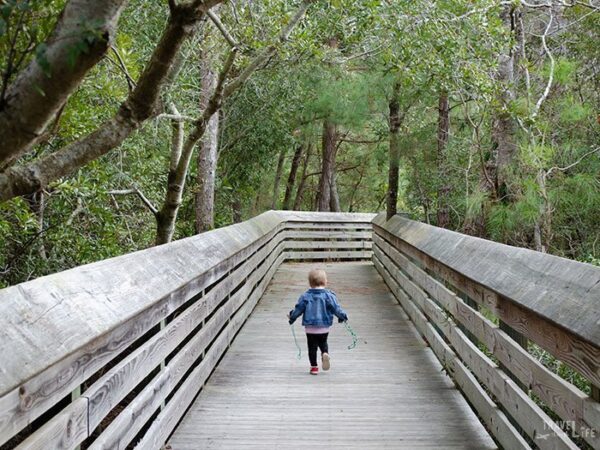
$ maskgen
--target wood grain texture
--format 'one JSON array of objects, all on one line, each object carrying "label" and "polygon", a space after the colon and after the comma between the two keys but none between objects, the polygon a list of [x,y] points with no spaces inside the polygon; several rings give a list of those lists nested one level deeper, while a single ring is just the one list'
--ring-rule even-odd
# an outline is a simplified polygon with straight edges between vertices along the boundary
[{"label": "wood grain texture", "polygon": [[[315,377],[309,375],[302,329],[295,324],[303,354],[301,362],[294,359],[295,349],[285,315],[305,289],[307,271],[316,264],[298,263],[282,265],[257,307],[168,442],[172,449],[225,448],[305,448],[315,444],[327,448],[398,448],[488,449],[496,447],[460,394],[441,370],[440,365],[416,332],[370,263],[317,263],[327,270],[330,284],[350,316],[350,323],[360,336],[358,347],[350,351],[345,348],[351,340],[340,325],[333,326],[330,339],[332,369]],[[152,442],[160,446],[160,439]]]},{"label": "wood grain texture", "polygon": [[378,215],[374,220],[374,224],[399,237],[407,243],[459,273],[545,318],[549,321],[565,328],[600,348],[600,271],[599,267],[522,248],[514,247],[465,235],[396,216],[386,222],[384,215]]},{"label": "wood grain texture", "polygon": [[503,447],[507,449],[531,449],[529,445],[514,427],[508,418],[490,397],[473,375],[444,340],[422,312],[410,299],[375,254],[373,262],[376,268],[393,294],[406,312],[418,330],[428,343],[445,370],[449,373],[484,422],[487,428]]},{"label": "wood grain texture", "polygon": [[364,259],[368,260],[372,258],[372,251],[288,251],[286,254],[286,260],[332,260],[355,259]]},{"label": "wood grain texture", "polygon": [[352,241],[295,241],[291,240],[286,243],[286,249],[371,249],[372,245],[371,240],[364,240]]},{"label": "wood grain texture", "polygon": [[[3,345],[0,351],[2,360],[0,383],[9,390],[0,396],[0,442],[4,442],[81,383],[101,367],[124,350],[136,339],[190,298],[228,272],[246,252],[252,253],[252,243],[265,236],[258,225],[265,225],[261,223],[232,230],[225,229],[215,237],[197,242],[188,240],[105,261],[47,277],[0,291],[0,322],[7,322],[0,331]],[[29,323],[32,312],[42,308],[37,319]],[[19,377],[23,377],[17,386],[10,387]],[[277,222],[273,222],[272,232],[276,232]],[[15,291],[24,295],[10,297]],[[199,252],[207,257],[197,259]]]},{"label": "wood grain texture", "polygon": [[320,239],[321,240],[339,239],[348,240],[362,240],[371,238],[371,232],[362,230],[357,231],[351,230],[316,230],[310,229],[306,230],[300,229],[294,229],[287,232],[288,237],[292,239],[302,239],[307,241]]},{"label": "wood grain texture", "polygon": [[87,436],[88,425],[87,410],[87,399],[80,397],[73,402],[68,409],[63,410],[50,422],[46,424],[35,433],[19,445],[16,449],[23,450],[45,450],[49,449],[58,450],[67,450],[75,448],[78,443],[83,441]]},{"label": "wood grain texture", "polygon": [[[371,239],[368,225],[373,215],[363,214],[303,213],[275,212],[271,211],[245,222],[162,246],[80,267],[9,288],[0,291],[0,361],[0,444],[6,441],[128,347],[134,341],[184,303],[220,278],[263,245],[276,237],[280,241],[290,237],[285,230],[289,219],[294,228],[288,232],[301,237],[303,232],[318,232],[330,237],[329,231],[348,239]],[[304,231],[300,225],[303,220],[309,220],[309,231]]]},{"label": "wood grain texture", "polygon": [[360,230],[369,231],[372,229],[372,225],[370,222],[362,223],[358,222],[344,223],[337,223],[315,222],[303,221],[301,222],[286,222],[286,228],[291,229],[301,228],[301,229],[324,230]]},{"label": "wood grain texture", "polygon": [[554,422],[505,373],[471,342],[461,330],[457,327],[452,318],[445,313],[443,309],[436,304],[398,268],[386,254],[377,245],[374,252],[390,274],[407,295],[442,333],[445,338],[452,346],[455,352],[480,381],[494,396],[497,402],[503,406],[540,449],[570,449],[574,450],[578,448]]},{"label": "wood grain texture", "polygon": [[[485,306],[501,320],[512,328],[540,346],[560,360],[578,371],[593,383],[600,383],[600,346],[581,337],[576,332],[545,317],[538,312],[498,293],[490,287],[472,279],[410,244],[396,234],[375,224],[376,231],[397,248],[415,260],[481,305]],[[495,269],[499,278],[510,284],[511,277],[523,277],[519,284],[528,283],[542,293],[552,289],[555,281],[551,280],[552,272],[548,278],[548,285],[544,286],[543,276],[537,276],[528,281],[527,271],[514,273],[513,269],[508,269],[510,277],[499,266]],[[595,297],[596,286],[590,286],[590,296],[584,292],[576,292],[571,295],[584,295],[577,301],[588,305],[588,309],[596,308],[585,320],[591,324],[600,313],[599,302]],[[562,300],[549,296],[546,300],[549,309],[556,308],[560,317],[565,318],[571,314],[571,310],[563,308]],[[498,261],[509,267],[510,260],[501,255],[494,254]],[[511,250],[523,250],[487,241],[483,241]],[[568,263],[575,262],[542,254],[542,258],[547,256],[553,259],[564,260]],[[573,315],[578,316],[582,313],[578,310],[573,310]],[[468,257],[475,261],[478,257],[472,254]],[[595,327],[600,330],[599,321]],[[482,258],[486,254],[482,248]],[[587,266],[598,269],[582,263],[588,271]],[[445,236],[438,236],[439,240]]]},{"label": "wood grain texture", "polygon": [[212,345],[200,363],[185,380],[174,395],[152,423],[148,430],[135,448],[142,450],[151,449],[160,449],[179,421],[198,392],[204,385],[219,359],[231,343],[235,336],[254,308],[267,287],[272,277],[283,260],[281,255],[275,262],[267,266],[268,270],[262,281],[257,285],[250,298],[231,320]]},{"label": "wood grain texture", "polygon": [[[594,410],[600,411],[600,405],[571,384],[546,368],[507,334],[477,311],[471,308],[454,293],[417,266],[381,237],[375,234],[374,243],[385,252],[390,259],[458,321],[477,337],[498,359],[523,385],[542,400],[565,421],[574,421],[581,430],[590,430],[600,426],[597,413],[593,415]],[[591,445],[600,438],[587,432],[588,441]]]}]

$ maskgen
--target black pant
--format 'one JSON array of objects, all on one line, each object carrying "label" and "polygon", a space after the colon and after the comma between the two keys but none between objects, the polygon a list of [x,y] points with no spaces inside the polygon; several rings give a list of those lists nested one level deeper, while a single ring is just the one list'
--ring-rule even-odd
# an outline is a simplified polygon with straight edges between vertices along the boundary
[{"label": "black pant", "polygon": [[317,366],[317,348],[321,349],[321,353],[328,353],[328,343],[327,341],[328,337],[328,333],[321,334],[307,334],[308,354],[311,366],[313,367]]}]

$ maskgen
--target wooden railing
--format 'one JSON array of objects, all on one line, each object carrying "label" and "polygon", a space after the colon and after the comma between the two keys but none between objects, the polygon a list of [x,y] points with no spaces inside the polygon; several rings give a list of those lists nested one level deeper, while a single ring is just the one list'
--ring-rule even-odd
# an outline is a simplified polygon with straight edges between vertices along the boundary
[{"label": "wooden railing", "polygon": [[[600,450],[600,404],[596,393],[600,382],[600,268],[524,249],[512,247],[464,235],[395,216],[389,222],[380,214],[374,221],[374,264],[397,299],[492,435],[506,449],[570,449],[587,445]],[[535,344],[578,373],[591,385],[590,396],[546,367],[527,350]]]},{"label": "wooden railing", "polygon": [[132,445],[145,450],[162,446],[253,309],[280,264],[287,260],[339,260],[371,258],[371,215],[268,212],[248,221],[162,246],[103,261],[45,277],[0,291],[0,447],[5,448],[52,449],[80,448],[101,449],[122,449]]}]

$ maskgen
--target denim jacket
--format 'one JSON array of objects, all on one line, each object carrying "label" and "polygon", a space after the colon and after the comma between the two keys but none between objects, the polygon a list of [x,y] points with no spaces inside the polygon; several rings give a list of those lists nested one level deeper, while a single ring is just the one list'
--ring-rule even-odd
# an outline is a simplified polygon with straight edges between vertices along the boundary
[{"label": "denim jacket", "polygon": [[337,300],[335,293],[327,289],[321,288],[310,288],[299,299],[294,309],[290,313],[289,323],[293,324],[296,319],[303,314],[302,326],[312,326],[323,327],[332,325],[334,314],[338,319],[340,323],[348,320],[346,312],[342,309]]}]

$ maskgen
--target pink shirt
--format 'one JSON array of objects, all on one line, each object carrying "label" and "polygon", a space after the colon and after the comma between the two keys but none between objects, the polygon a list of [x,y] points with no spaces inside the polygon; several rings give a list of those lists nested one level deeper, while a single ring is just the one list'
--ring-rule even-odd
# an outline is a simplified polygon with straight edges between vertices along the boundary
[{"label": "pink shirt", "polygon": [[330,327],[324,326],[326,327],[309,326],[305,326],[305,330],[306,334],[324,334],[329,332],[330,331]]}]

